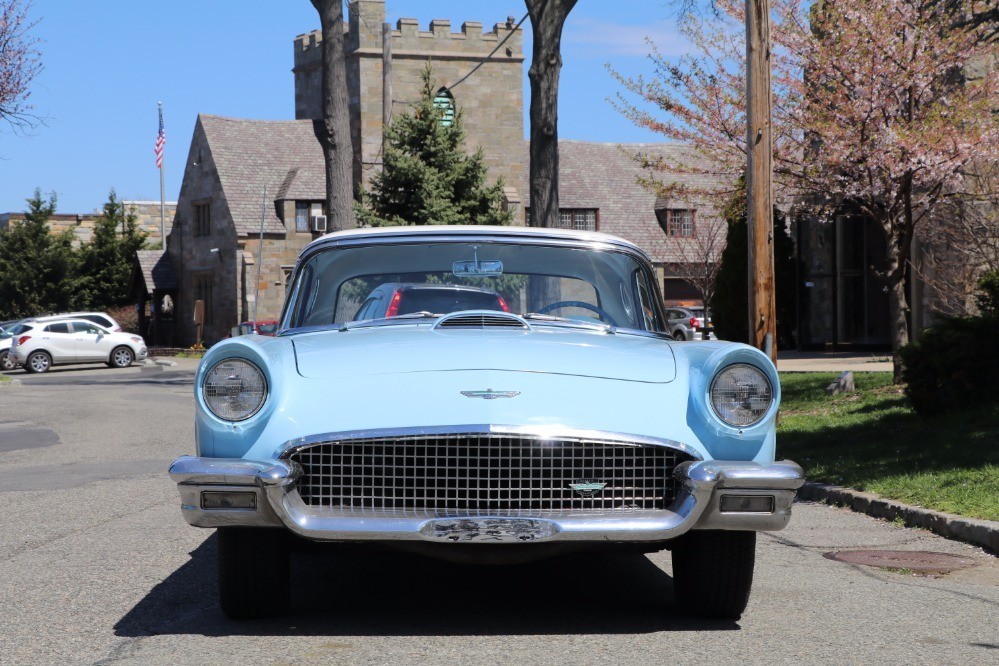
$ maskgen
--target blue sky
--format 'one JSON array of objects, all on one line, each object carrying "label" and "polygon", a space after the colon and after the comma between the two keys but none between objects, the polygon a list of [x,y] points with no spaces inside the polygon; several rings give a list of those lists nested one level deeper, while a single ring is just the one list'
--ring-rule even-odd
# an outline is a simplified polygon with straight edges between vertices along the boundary
[{"label": "blue sky", "polygon": [[[35,188],[58,194],[58,213],[84,213],[100,208],[112,186],[125,199],[159,200],[159,173],[155,167],[153,149],[157,127],[156,102],[164,103],[167,138],[165,169],[167,200],[177,199],[184,163],[197,113],[264,119],[293,119],[292,38],[318,27],[318,18],[309,0],[173,0],[155,3],[144,0],[36,0],[32,11],[45,69],[33,83],[31,100],[36,113],[47,120],[25,137],[0,125],[0,212],[22,211]],[[665,0],[579,0],[564,30],[559,112],[560,138],[609,142],[655,142],[663,138],[634,126],[605,101],[619,90],[604,66],[608,63],[627,75],[650,74],[645,37],[651,37],[664,53],[677,53],[684,48]],[[388,22],[404,17],[417,18],[425,30],[432,18],[448,18],[456,31],[463,21],[481,21],[487,28],[511,15],[520,18],[527,12],[522,0],[476,0],[470,3],[436,0],[387,0]],[[525,112],[529,93],[526,76],[531,51],[529,23],[525,22]]]}]

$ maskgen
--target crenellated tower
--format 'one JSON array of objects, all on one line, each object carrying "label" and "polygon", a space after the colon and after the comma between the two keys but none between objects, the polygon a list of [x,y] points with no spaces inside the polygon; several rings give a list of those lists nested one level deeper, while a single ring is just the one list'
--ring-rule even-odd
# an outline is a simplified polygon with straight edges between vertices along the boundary
[{"label": "crenellated tower", "polygon": [[[453,96],[455,105],[463,114],[469,150],[482,147],[491,180],[502,176],[507,188],[507,202],[520,220],[520,198],[526,194],[518,192],[526,171],[523,122],[523,53],[522,32],[512,18],[494,25],[491,31],[484,31],[481,22],[463,22],[460,32],[452,32],[450,20],[433,19],[428,30],[420,30],[418,20],[403,18],[388,33],[391,43],[390,84],[393,114],[405,110],[417,101],[421,93],[421,72],[429,60],[435,73],[435,88],[447,87]],[[381,163],[384,88],[383,79],[383,28],[386,16],[385,0],[354,0],[349,3],[349,15],[345,43],[348,92],[353,145],[355,182],[367,182]],[[321,117],[322,32],[314,31],[294,38],[295,113],[297,119]],[[464,81],[458,82],[478,66],[477,70]]]}]

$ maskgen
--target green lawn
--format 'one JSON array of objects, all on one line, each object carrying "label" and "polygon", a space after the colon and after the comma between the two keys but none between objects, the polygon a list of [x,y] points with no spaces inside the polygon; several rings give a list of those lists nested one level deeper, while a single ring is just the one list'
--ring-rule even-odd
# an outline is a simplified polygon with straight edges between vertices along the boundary
[{"label": "green lawn", "polygon": [[829,398],[823,389],[838,376],[834,373],[781,373],[783,396],[778,435],[778,458],[789,458],[804,466],[808,479],[869,491],[906,503],[976,518],[999,520],[999,410],[998,406],[921,418],[908,405],[902,389],[891,384],[891,373],[859,373],[854,373],[858,391]]}]

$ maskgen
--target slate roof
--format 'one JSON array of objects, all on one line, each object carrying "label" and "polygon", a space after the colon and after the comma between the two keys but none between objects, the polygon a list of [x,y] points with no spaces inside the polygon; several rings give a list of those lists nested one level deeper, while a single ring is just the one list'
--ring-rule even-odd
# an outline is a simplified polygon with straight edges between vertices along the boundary
[{"label": "slate roof", "polygon": [[[655,262],[667,263],[678,260],[672,243],[668,240],[655,215],[657,208],[697,208],[697,225],[722,223],[712,202],[708,200],[676,201],[663,200],[637,182],[643,170],[633,157],[639,153],[687,161],[698,159],[688,146],[682,144],[620,143],[601,143],[559,140],[560,175],[559,180],[559,208],[599,208],[599,230],[624,238],[643,248]],[[708,188],[717,183],[716,179],[707,176],[675,175],[675,179],[690,186]],[[522,190],[525,200],[530,198],[526,173]],[[525,143],[525,170],[529,160]],[[657,178],[664,180],[663,174],[657,174]]]},{"label": "slate roof", "polygon": [[317,133],[319,120],[274,121],[241,119],[201,114],[199,119],[209,147],[237,234],[242,236],[260,233],[262,193],[266,185],[268,202],[265,214],[264,233],[284,234],[286,230],[273,205],[276,200],[289,199],[321,201],[325,199],[325,167],[322,149]]},{"label": "slate roof", "polygon": [[136,253],[140,271],[142,276],[146,291],[151,294],[155,291],[176,291],[178,287],[171,260],[164,250],[141,250]]}]

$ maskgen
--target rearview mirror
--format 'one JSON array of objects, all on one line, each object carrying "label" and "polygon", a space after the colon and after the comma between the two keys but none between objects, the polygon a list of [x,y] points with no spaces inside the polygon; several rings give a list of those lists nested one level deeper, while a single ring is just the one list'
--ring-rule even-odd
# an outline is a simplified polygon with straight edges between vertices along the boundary
[{"label": "rearview mirror", "polygon": [[458,261],[453,263],[452,273],[457,277],[497,277],[503,275],[503,265],[502,261],[496,260],[479,260],[477,253],[478,246],[473,246],[474,256],[473,260],[469,261]]}]

